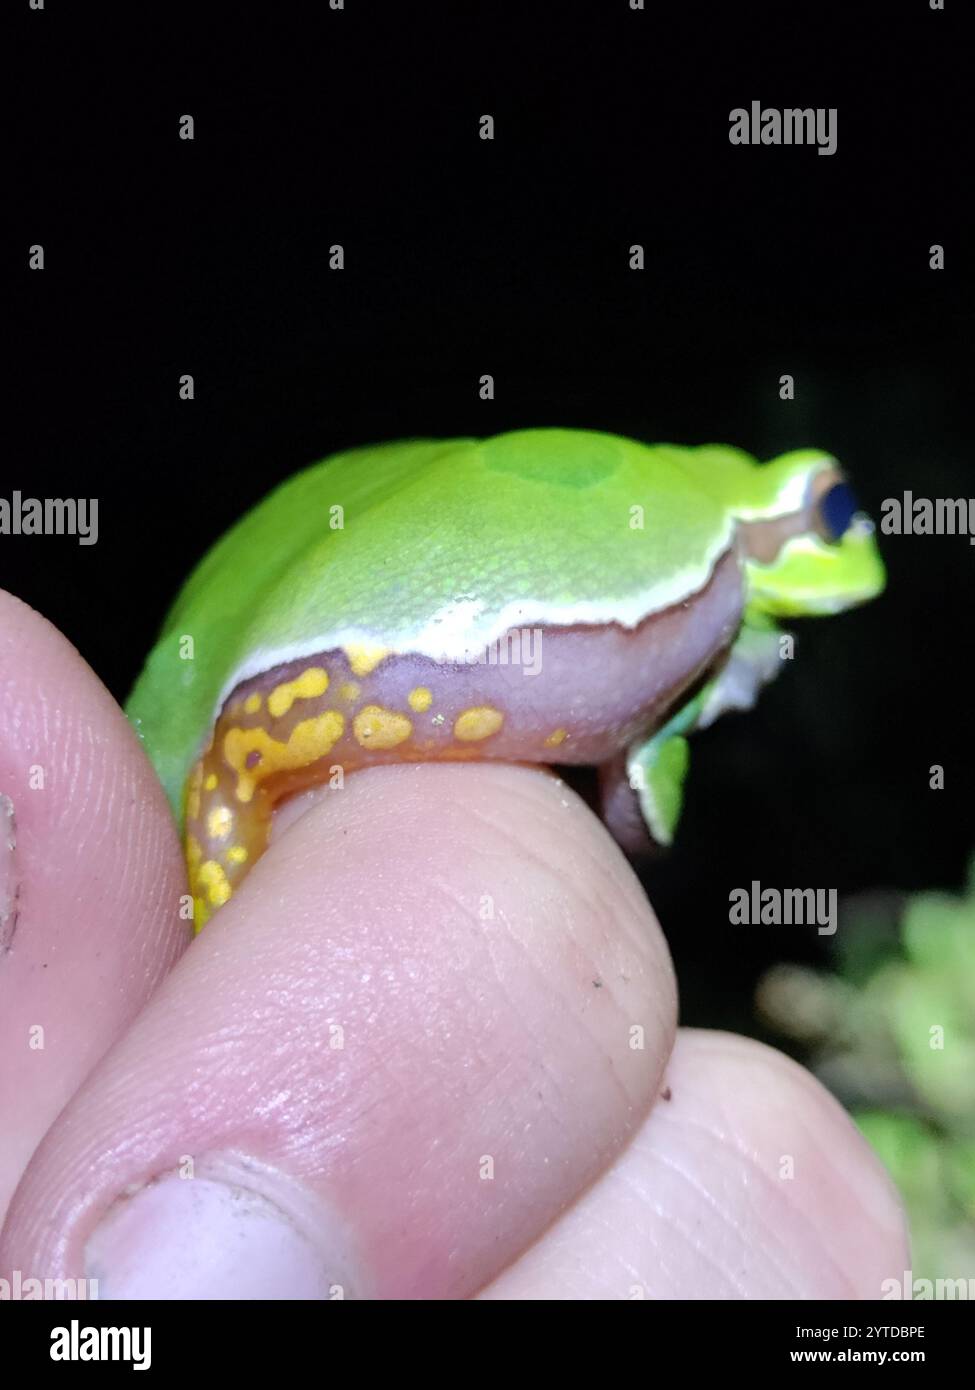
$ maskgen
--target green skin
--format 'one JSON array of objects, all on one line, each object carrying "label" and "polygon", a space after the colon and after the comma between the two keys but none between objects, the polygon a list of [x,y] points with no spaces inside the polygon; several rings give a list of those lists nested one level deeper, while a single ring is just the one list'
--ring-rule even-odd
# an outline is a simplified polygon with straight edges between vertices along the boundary
[{"label": "green skin", "polygon": [[[126,707],[180,819],[187,772],[207,741],[220,707],[237,684],[286,662],[360,642],[449,664],[485,647],[514,626],[618,626],[625,631],[692,598],[707,584],[719,559],[740,543],[743,524],[799,515],[815,479],[838,472],[835,460],[818,450],[795,451],[763,464],[733,447],[649,445],[604,433],[547,429],[518,431],[485,440],[415,441],[361,448],[333,456],[286,481],[217,542],[187,581]],[[871,524],[858,516],[839,538],[824,540],[810,524],[786,540],[772,557],[741,556],[745,614],[728,667],[674,711],[664,726],[629,751],[630,781],[654,838],[667,843],[674,832],[687,762],[685,735],[727,708],[750,703],[726,673],[752,673],[755,688],[772,675],[777,616],[835,613],[879,594],[885,582]]]}]

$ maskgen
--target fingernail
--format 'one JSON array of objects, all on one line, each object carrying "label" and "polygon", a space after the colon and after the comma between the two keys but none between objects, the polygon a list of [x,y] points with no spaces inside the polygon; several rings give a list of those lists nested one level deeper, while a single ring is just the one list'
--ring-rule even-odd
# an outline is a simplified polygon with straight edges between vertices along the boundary
[{"label": "fingernail", "polygon": [[0,955],[8,950],[12,942],[17,923],[19,882],[17,877],[16,848],[16,828],[13,803],[8,796],[0,793]]},{"label": "fingernail", "polygon": [[[219,1178],[166,1176],[117,1201],[90,1236],[85,1249],[86,1277],[97,1281],[98,1299],[265,1300],[334,1300],[354,1296],[348,1237],[317,1200],[312,1201],[276,1176],[246,1164],[247,1187],[228,1179],[227,1171]],[[255,1187],[255,1176],[263,1189],[278,1186],[284,1205]]]}]

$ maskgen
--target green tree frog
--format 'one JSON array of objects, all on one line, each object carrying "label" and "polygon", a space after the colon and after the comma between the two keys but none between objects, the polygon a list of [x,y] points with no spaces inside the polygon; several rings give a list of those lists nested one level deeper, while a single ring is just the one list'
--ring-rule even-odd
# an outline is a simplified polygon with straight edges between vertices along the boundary
[{"label": "green tree frog", "polygon": [[266,847],[273,805],[283,797],[342,773],[392,761],[499,759],[519,762],[599,765],[603,817],[626,848],[647,835],[669,844],[679,815],[687,758],[686,735],[729,708],[747,708],[780,665],[777,617],[838,612],[879,594],[885,580],[871,522],[860,513],[835,459],[816,449],[793,451],[763,464],[735,447],[650,445],[606,433],[551,428],[518,430],[490,438],[399,442],[341,452],[293,476],[245,516],[206,554],[181,591],[129,700],[128,710],[183,825],[197,931],[235,891]]}]

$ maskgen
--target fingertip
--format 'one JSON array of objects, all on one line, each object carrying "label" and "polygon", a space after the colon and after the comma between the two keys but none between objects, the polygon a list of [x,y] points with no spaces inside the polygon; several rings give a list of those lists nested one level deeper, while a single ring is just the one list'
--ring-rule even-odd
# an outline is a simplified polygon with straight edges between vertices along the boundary
[{"label": "fingertip", "polygon": [[[50,1132],[17,1195],[2,1247],[6,1259],[82,1278],[86,1251],[95,1251],[106,1288],[128,1287],[156,1200],[191,1201],[170,1179],[188,1155],[200,1173],[230,1154],[307,1194],[310,1210],[329,1213],[317,1248],[335,1250],[335,1230],[347,1230],[351,1284],[371,1298],[468,1296],[536,1238],[609,1164],[648,1112],[673,1042],[675,995],[669,955],[645,897],[621,854],[579,799],[552,778],[523,768],[481,765],[381,767],[349,778],[341,794],[323,795],[280,834],[235,896],[220,909],[124,1038]],[[192,1275],[200,1296],[234,1297],[238,1271],[215,1258]],[[122,1196],[135,1191],[154,1193],[107,1242],[92,1234]],[[227,1204],[191,1202],[192,1218],[224,1229]],[[186,1278],[151,1265],[159,1297]],[[185,1242],[170,1241],[166,1260],[189,1260]],[[262,1219],[253,1229],[264,1240],[273,1227]],[[127,1141],[119,1144],[119,1115],[125,1115]]]},{"label": "fingertip", "polygon": [[38,1140],[86,1074],[144,1002],[188,940],[179,913],[183,874],[177,834],[159,783],[122,711],[73,646],[44,618],[9,593],[0,593],[0,793],[4,795],[1,890],[7,906],[0,970],[0,1102],[5,1141],[0,1166],[0,1212]]},{"label": "fingertip", "polygon": [[680,1029],[656,1107],[615,1164],[529,1252],[480,1296],[490,1299],[879,1299],[891,1279],[901,1280],[910,1263],[904,1208],[893,1184],[845,1111],[811,1074],[779,1052],[747,1038],[716,1032]]}]

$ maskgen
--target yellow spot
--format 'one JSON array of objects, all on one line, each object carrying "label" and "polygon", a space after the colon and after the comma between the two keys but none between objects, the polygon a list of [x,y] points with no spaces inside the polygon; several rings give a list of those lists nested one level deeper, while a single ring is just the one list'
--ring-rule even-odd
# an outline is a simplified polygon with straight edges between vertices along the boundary
[{"label": "yellow spot", "polygon": [[393,748],[404,742],[412,732],[412,723],[406,716],[376,705],[370,705],[363,708],[355,717],[353,724],[354,734],[360,745],[371,750],[383,750]]},{"label": "yellow spot", "polygon": [[[238,775],[236,797],[243,803],[250,802],[257,784],[273,773],[300,769],[310,765],[328,753],[344,731],[345,717],[337,711],[326,711],[316,717],[299,722],[292,730],[286,743],[273,739],[264,728],[231,728],[224,737],[223,750],[225,759]],[[247,757],[252,752],[260,752],[261,758],[253,769],[246,767]]]},{"label": "yellow spot", "polygon": [[469,708],[460,714],[454,724],[454,736],[464,741],[480,741],[498,732],[502,726],[504,717],[500,711],[488,706]]},{"label": "yellow spot", "polygon": [[343,700],[351,703],[358,699],[361,692],[361,688],[358,683],[349,681],[341,684],[338,693]]},{"label": "yellow spot", "polygon": [[244,712],[251,714],[255,713],[260,710],[262,701],[260,693],[254,692],[244,701]]},{"label": "yellow spot", "polygon": [[193,769],[189,779],[187,789],[186,814],[188,819],[196,819],[200,812],[200,797],[203,775],[203,769],[202,762],[197,762]]},{"label": "yellow spot", "polygon": [[213,839],[223,839],[228,835],[233,823],[233,814],[226,806],[219,806],[210,812],[207,819],[207,828],[209,836]]},{"label": "yellow spot", "polygon": [[408,703],[413,710],[419,713],[425,712],[430,706],[432,702],[432,695],[430,691],[427,687],[419,686],[410,691],[408,698]]},{"label": "yellow spot", "polygon": [[347,644],[343,649],[353,674],[359,677],[363,677],[371,673],[389,653],[389,649],[374,643],[364,642]]},{"label": "yellow spot", "polygon": [[207,890],[207,898],[212,906],[221,906],[228,900],[232,892],[225,873],[221,865],[216,860],[207,860],[199,867],[198,880]]},{"label": "yellow spot", "polygon": [[546,737],[544,741],[544,746],[549,747],[557,747],[563,742],[567,736],[567,731],[563,728],[558,728]]},{"label": "yellow spot", "polygon": [[241,845],[235,845],[227,851],[225,857],[228,862],[236,865],[246,862],[248,857],[248,853],[245,847]]},{"label": "yellow spot", "polygon": [[205,778],[204,786],[207,791],[211,791],[217,788],[218,782],[218,778],[216,774],[212,773]]},{"label": "yellow spot", "polygon": [[325,692],[329,684],[329,678],[325,670],[319,667],[313,667],[307,669],[292,681],[283,683],[277,686],[268,697],[267,706],[272,718],[279,718],[288,712],[297,698],[316,698]]}]

